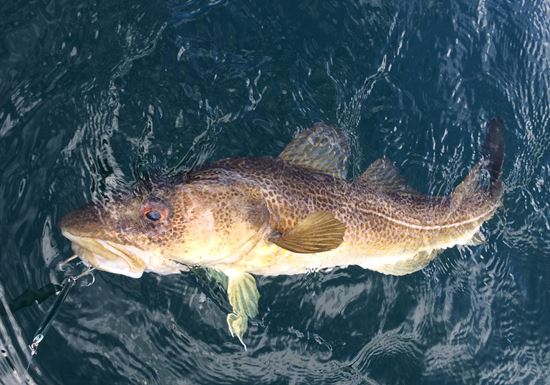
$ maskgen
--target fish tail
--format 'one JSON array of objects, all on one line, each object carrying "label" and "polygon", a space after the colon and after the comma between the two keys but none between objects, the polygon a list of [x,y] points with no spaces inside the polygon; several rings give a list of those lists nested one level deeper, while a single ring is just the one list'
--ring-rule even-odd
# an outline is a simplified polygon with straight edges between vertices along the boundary
[{"label": "fish tail", "polygon": [[504,121],[499,117],[495,117],[488,122],[488,131],[482,149],[482,160],[483,166],[488,172],[490,176],[490,185],[489,189],[491,195],[501,195],[503,186],[502,185],[501,179],[504,157]]},{"label": "fish tail", "polygon": [[[453,194],[454,200],[460,200],[467,195],[482,191],[486,192],[492,201],[499,201],[502,195],[504,186],[501,180],[504,156],[504,124],[502,118],[496,117],[488,121],[488,128],[485,140],[482,146],[482,155],[481,159],[470,171],[462,183],[458,185]],[[483,178],[484,174],[489,177],[487,183],[487,178]]]}]

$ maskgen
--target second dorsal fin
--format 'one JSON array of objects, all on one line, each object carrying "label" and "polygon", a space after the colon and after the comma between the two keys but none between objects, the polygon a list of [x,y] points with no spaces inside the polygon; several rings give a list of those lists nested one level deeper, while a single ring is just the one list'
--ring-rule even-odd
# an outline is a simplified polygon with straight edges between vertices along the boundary
[{"label": "second dorsal fin", "polygon": [[411,193],[416,193],[416,191],[409,186],[404,178],[390,159],[386,157],[375,160],[364,173],[357,178],[355,182],[366,186],[373,189]]},{"label": "second dorsal fin", "polygon": [[350,144],[348,135],[329,126],[323,123],[315,123],[312,128],[300,132],[286,147],[278,157],[289,163],[344,179],[347,175],[350,150]]}]

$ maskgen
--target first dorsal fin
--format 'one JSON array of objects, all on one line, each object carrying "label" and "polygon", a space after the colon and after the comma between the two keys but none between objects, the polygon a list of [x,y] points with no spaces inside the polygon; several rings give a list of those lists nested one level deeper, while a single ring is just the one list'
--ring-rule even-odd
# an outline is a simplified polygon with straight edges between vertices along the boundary
[{"label": "first dorsal fin", "polygon": [[349,136],[323,123],[316,123],[312,128],[300,132],[286,147],[278,157],[289,163],[344,179],[347,175],[350,150]]},{"label": "first dorsal fin", "polygon": [[399,192],[416,193],[416,191],[411,188],[390,159],[386,157],[383,157],[373,162],[362,175],[357,178],[355,182],[369,187],[370,188],[374,189]]},{"label": "first dorsal fin", "polygon": [[293,252],[300,253],[315,253],[328,251],[338,247],[342,243],[346,227],[343,223],[336,219],[332,213],[328,212],[315,212],[301,221],[292,229],[283,233],[274,233],[267,239],[280,247]]}]

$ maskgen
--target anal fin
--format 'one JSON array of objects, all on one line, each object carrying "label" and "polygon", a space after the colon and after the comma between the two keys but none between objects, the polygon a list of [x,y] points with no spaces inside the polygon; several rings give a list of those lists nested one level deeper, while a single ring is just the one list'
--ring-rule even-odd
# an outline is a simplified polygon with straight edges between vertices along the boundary
[{"label": "anal fin", "polygon": [[413,273],[422,269],[428,265],[437,255],[439,252],[438,248],[430,251],[424,250],[420,251],[410,258],[401,261],[396,263],[384,265],[375,270],[385,274],[391,275],[395,275],[399,276]]},{"label": "anal fin", "polygon": [[485,236],[481,231],[477,231],[467,243],[465,243],[465,245],[470,246],[478,246],[486,243],[486,238]]}]

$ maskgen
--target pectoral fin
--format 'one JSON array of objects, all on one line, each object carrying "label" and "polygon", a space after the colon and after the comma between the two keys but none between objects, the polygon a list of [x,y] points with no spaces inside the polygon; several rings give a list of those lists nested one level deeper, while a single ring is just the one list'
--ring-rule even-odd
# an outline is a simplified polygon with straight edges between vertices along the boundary
[{"label": "pectoral fin", "polygon": [[317,212],[310,215],[301,221],[292,229],[283,233],[274,233],[267,239],[282,248],[297,253],[314,253],[328,251],[338,247],[343,241],[345,230],[345,225],[337,219],[329,212]]},{"label": "pectoral fin", "polygon": [[243,337],[248,325],[248,319],[254,317],[258,314],[258,309],[259,293],[257,289],[255,279],[251,274],[242,272],[228,272],[227,290],[229,301],[232,307],[232,313],[228,314],[227,319],[228,327],[232,336],[237,337],[246,350],[246,346],[243,341]]}]

